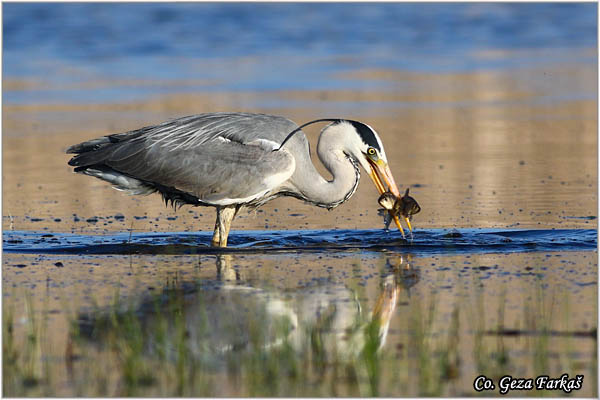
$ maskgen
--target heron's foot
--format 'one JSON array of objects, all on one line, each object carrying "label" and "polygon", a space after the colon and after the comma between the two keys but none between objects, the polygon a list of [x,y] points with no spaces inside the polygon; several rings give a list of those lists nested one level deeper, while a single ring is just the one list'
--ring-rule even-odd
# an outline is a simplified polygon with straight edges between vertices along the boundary
[{"label": "heron's foot", "polygon": [[220,235],[219,237],[216,231],[211,242],[211,246],[214,247],[226,247],[226,242],[224,246],[221,244]]}]

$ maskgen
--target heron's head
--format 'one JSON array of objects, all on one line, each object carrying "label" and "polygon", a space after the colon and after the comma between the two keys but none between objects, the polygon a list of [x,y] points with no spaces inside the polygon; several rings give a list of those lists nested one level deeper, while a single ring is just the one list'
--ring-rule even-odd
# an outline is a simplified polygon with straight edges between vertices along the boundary
[{"label": "heron's head", "polygon": [[[337,129],[344,137],[343,141],[346,152],[356,160],[369,175],[378,190],[380,195],[386,192],[390,192],[397,198],[402,198],[398,189],[389,166],[385,151],[381,140],[375,130],[368,125],[357,121],[347,120],[341,120],[327,127],[330,129]],[[399,229],[403,232],[398,216],[394,214],[394,220]]]},{"label": "heron's head", "polygon": [[380,194],[388,191],[392,192],[395,196],[400,197],[400,194],[388,164],[388,162],[382,142],[375,130],[366,124],[356,121],[346,120],[342,120],[330,128],[336,128],[343,132],[344,137],[343,141],[346,152],[356,160],[369,175],[374,183]]}]

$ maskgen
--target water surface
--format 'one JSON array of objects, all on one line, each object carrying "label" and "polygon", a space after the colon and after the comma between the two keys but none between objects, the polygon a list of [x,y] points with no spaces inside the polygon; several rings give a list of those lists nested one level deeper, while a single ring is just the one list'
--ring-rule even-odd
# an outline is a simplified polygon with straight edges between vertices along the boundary
[{"label": "water surface", "polygon": [[[331,248],[326,251],[240,252],[225,254],[155,254],[7,253],[3,277],[5,311],[13,316],[14,346],[31,355],[44,354],[44,358],[30,367],[47,380],[28,387],[21,387],[19,371],[27,372],[27,364],[4,377],[13,393],[59,395],[83,394],[152,396],[166,393],[201,396],[343,395],[348,396],[463,396],[471,393],[473,379],[482,372],[496,379],[505,374],[584,374],[587,382],[577,395],[594,396],[597,391],[595,380],[597,252],[584,245],[576,251],[559,251],[471,253],[457,252],[423,254],[408,247],[370,250]],[[21,345],[24,330],[43,337],[40,348]],[[563,396],[563,392],[549,392],[550,396]]]},{"label": "water surface", "polygon": [[385,249],[414,252],[422,255],[455,253],[462,254],[498,252],[504,253],[540,251],[594,251],[597,246],[597,231],[588,229],[550,230],[506,230],[489,229],[449,230],[417,230],[403,238],[399,231],[371,230],[342,230],[320,231],[316,230],[254,231],[231,232],[227,249],[216,249],[211,247],[212,233],[165,232],[161,233],[122,233],[114,235],[92,235],[23,231],[6,231],[3,238],[3,250],[10,253],[67,254],[191,254],[228,252],[259,253],[285,252],[299,250],[321,252],[332,250],[358,250],[365,252]]},{"label": "water surface", "polygon": [[[9,396],[308,396],[331,397],[474,396],[473,381],[481,373],[498,380],[503,375],[526,377],[584,374],[584,386],[572,396],[597,397],[597,232],[598,200],[597,5],[593,3],[352,3],[154,4],[82,3],[8,3],[3,5],[2,225],[3,229],[3,394]],[[365,178],[350,201],[329,212],[289,198],[276,199],[255,212],[241,212],[234,222],[228,251],[208,248],[214,222],[213,208],[166,209],[158,196],[130,197],[97,180],[71,173],[64,150],[70,145],[102,135],[131,130],[184,115],[231,110],[278,114],[300,123],[320,118],[350,118],[368,123],[379,132],[399,189],[409,188],[423,210],[412,219],[415,232],[412,242],[382,228],[376,189]],[[513,395],[564,396],[563,391],[512,393]],[[320,126],[305,130],[314,149]],[[313,154],[318,170],[328,176]]]},{"label": "water surface", "polygon": [[595,64],[596,54],[586,50],[596,48],[596,5],[592,3],[553,4],[409,4],[345,4],[259,3],[251,4],[75,4],[25,3],[7,5],[4,9],[4,57],[3,70],[5,79],[17,79],[27,83],[4,91],[4,102],[16,103],[76,101],[111,102],[117,99],[131,101],[172,91],[174,87],[183,92],[343,89],[388,88],[384,82],[345,79],[339,74],[358,69],[391,69],[427,73],[469,72],[480,70],[533,67],[565,60]]}]

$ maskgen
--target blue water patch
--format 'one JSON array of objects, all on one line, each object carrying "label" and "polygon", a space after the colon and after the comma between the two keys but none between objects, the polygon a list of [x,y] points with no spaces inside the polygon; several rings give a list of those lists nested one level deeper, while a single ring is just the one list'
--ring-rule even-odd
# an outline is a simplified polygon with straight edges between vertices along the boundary
[{"label": "blue water patch", "polygon": [[535,230],[479,229],[446,230],[442,229],[415,230],[413,240],[404,240],[398,231],[373,230],[295,230],[273,231],[238,231],[230,233],[228,249],[217,249],[210,247],[212,232],[119,233],[110,235],[93,235],[23,231],[4,231],[3,236],[3,251],[12,253],[57,254],[206,254],[224,252],[257,252],[322,251],[329,250],[350,251],[357,250],[372,251],[393,250],[404,251],[409,250],[416,255],[444,254],[498,253],[545,251],[592,251],[597,249],[597,231],[588,229]]},{"label": "blue water patch", "polygon": [[[64,93],[49,90],[57,87],[69,91],[68,85],[103,80],[155,81],[202,80],[207,84],[189,84],[189,91],[354,88],[356,81],[339,79],[338,73],[361,68],[391,68],[417,72],[444,72],[516,67],[566,61],[596,63],[597,42],[597,5],[592,3],[67,3],[5,3],[3,7],[3,78],[38,79],[48,85],[40,91],[3,90],[4,102],[64,101],[91,100],[97,102],[114,101],[116,97],[112,91],[96,87]],[[116,83],[125,101],[161,92],[161,88],[138,87]]]},{"label": "blue water patch", "polygon": [[[319,56],[338,54],[352,55],[358,53],[382,54],[401,51],[417,54],[454,52],[466,49],[523,49],[569,47],[596,47],[596,3],[535,3],[523,4],[499,3],[447,4],[425,3],[350,3],[190,3],[8,3],[3,6],[5,58],[21,53],[44,58],[56,57],[76,61],[100,62],[125,56],[199,57],[211,58],[259,55],[308,53]],[[4,65],[10,71],[12,67],[10,62]]]}]

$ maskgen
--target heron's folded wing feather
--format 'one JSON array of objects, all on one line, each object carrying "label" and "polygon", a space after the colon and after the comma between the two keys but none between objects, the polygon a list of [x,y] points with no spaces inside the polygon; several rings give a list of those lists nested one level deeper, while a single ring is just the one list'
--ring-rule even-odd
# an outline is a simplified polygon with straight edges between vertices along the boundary
[{"label": "heron's folded wing feather", "polygon": [[[216,202],[234,199],[245,199],[261,195],[289,178],[295,169],[295,159],[286,151],[272,151],[297,125],[286,118],[260,114],[232,113],[212,113],[184,117],[134,131],[109,136],[73,146],[68,150],[79,154],[70,160],[68,164],[81,168],[105,165],[119,172],[144,181],[178,189],[191,194],[206,202]],[[303,135],[295,135],[299,151],[308,154],[308,143]]]},{"label": "heron's folded wing feather", "polygon": [[[110,153],[112,159],[116,159],[122,156],[130,157],[133,150],[139,151],[147,148],[170,152],[194,149],[210,143],[225,140],[231,141],[243,144],[271,142],[275,144],[280,144],[290,132],[297,128],[296,124],[287,118],[262,114],[236,113],[228,113],[223,112],[196,115],[175,119],[153,126],[146,127],[128,132],[106,136],[72,146],[67,149],[67,153],[80,153],[68,162],[74,166],[82,166],[98,164]],[[309,153],[308,141],[304,135],[295,135],[292,140],[296,141],[296,147],[300,152]]]},{"label": "heron's folded wing feather", "polygon": [[145,136],[149,146],[160,146],[169,150],[188,149],[211,142],[219,138],[223,138],[243,144],[260,139],[269,140],[280,144],[287,135],[298,127],[294,122],[283,117],[260,114],[232,113],[209,113],[180,118],[158,125],[149,131]]},{"label": "heron's folded wing feather", "polygon": [[255,145],[245,145],[235,142],[214,141],[208,144],[190,149],[179,149],[167,151],[160,146],[137,148],[134,143],[122,147],[104,160],[105,164],[118,171],[145,181],[155,183],[189,193],[206,202],[218,204],[228,200],[252,199],[274,189],[293,174],[295,167],[294,158],[286,151],[274,152]]}]

